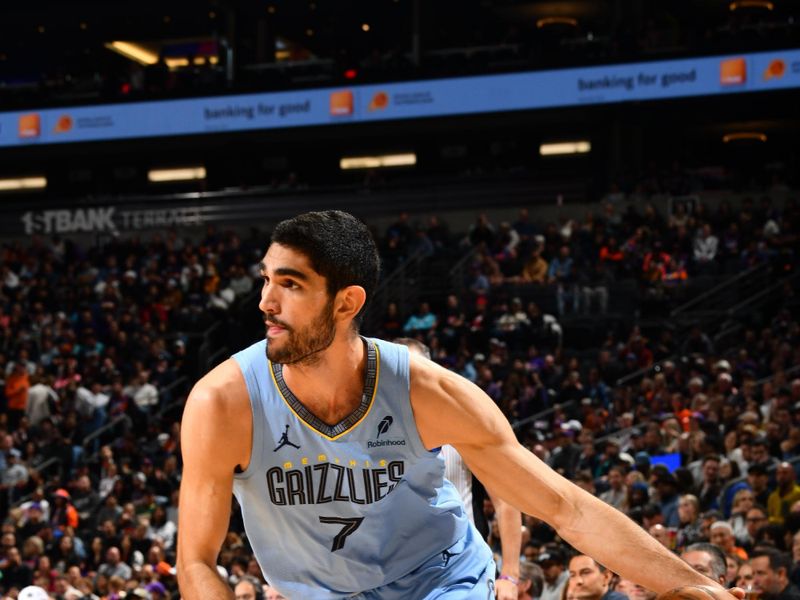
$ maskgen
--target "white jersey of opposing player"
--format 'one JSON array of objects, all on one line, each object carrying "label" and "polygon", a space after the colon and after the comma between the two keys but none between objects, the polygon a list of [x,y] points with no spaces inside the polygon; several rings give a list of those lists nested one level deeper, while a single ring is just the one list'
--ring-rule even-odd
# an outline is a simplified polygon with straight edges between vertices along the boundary
[{"label": "white jersey of opposing player", "polygon": [[443,445],[441,451],[445,461],[445,472],[444,477],[454,485],[462,499],[466,514],[472,523],[475,523],[473,508],[472,474],[455,448],[449,445]]}]

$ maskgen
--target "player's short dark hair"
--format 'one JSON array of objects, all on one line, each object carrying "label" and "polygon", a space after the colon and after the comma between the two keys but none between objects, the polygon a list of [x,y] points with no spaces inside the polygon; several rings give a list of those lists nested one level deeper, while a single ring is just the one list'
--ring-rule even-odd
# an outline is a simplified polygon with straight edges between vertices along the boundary
[{"label": "player's short dark hair", "polygon": [[727,562],[724,552],[717,546],[713,544],[704,542],[700,542],[688,545],[683,552],[704,552],[711,557],[710,564],[714,580],[718,580],[726,575],[727,571]]},{"label": "player's short dark hair", "polygon": [[[308,258],[313,269],[326,279],[328,291],[332,297],[343,288],[353,285],[361,286],[366,291],[367,301],[371,298],[377,284],[380,265],[380,260],[375,242],[365,224],[349,213],[336,210],[305,213],[279,223],[273,232],[271,242],[286,246],[302,253]],[[361,322],[367,303],[353,320],[357,327]]]}]

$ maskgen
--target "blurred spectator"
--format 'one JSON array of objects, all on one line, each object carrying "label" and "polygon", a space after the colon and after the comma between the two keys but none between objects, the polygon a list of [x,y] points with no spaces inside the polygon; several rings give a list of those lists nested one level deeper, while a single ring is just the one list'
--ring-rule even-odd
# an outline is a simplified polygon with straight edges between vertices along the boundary
[{"label": "blurred spectator", "polygon": [[710,224],[704,224],[696,236],[694,244],[694,258],[698,271],[702,273],[710,273],[716,271],[714,262],[718,252],[719,241],[717,237],[713,235]]},{"label": "blurred spectator", "polygon": [[492,247],[496,235],[494,226],[490,222],[488,217],[485,213],[481,213],[478,217],[475,223],[470,229],[468,236],[469,241],[472,246],[478,246],[483,245],[488,248]]},{"label": "blurred spectator", "polygon": [[545,548],[544,552],[540,553],[538,557],[537,562],[542,569],[544,576],[544,584],[540,600],[561,600],[562,593],[565,589],[570,577],[569,571],[565,569],[565,564],[566,558],[558,548],[553,547],[551,548]]},{"label": "blurred spectator", "polygon": [[702,540],[700,516],[700,504],[697,497],[691,494],[680,495],[678,504],[679,524],[676,541],[676,548],[683,549]]},{"label": "blurred spectator", "polygon": [[790,509],[796,502],[800,501],[800,486],[796,482],[796,473],[792,465],[787,462],[783,462],[777,466],[776,475],[777,488],[769,495],[767,502],[768,517],[771,523],[783,524],[785,519],[788,517]]},{"label": "blurred spectator", "polygon": [[422,302],[419,307],[418,311],[410,316],[403,328],[403,332],[407,334],[424,333],[433,330],[437,325],[437,318],[435,314],[431,312],[430,305],[426,302]]},{"label": "blurred spectator", "polygon": [[30,386],[29,373],[23,361],[17,361],[10,364],[11,370],[6,376],[5,381],[5,389],[6,407],[9,425],[13,429],[17,428],[20,418],[24,415],[27,405]]},{"label": "blurred spectator", "polygon": [[725,554],[734,554],[738,556],[743,560],[748,560],[747,552],[742,548],[735,545],[735,540],[732,527],[727,521],[717,521],[712,524],[710,528],[710,542],[721,550]]},{"label": "blurred spectator", "polygon": [[755,500],[752,490],[748,487],[744,487],[735,493],[732,504],[732,509],[729,521],[731,522],[736,540],[741,543],[746,543],[748,536],[747,525],[747,512],[753,507]]},{"label": "blurred spectator", "polygon": [[610,582],[613,574],[589,556],[583,555],[577,555],[570,560],[569,567],[569,591],[582,600],[626,600],[626,596],[610,589]]},{"label": "blurred spectator", "polygon": [[541,248],[538,247],[531,251],[530,257],[526,262],[522,270],[521,281],[524,283],[532,283],[542,285],[546,283],[549,270],[548,262],[541,256]]},{"label": "blurred spectator", "polygon": [[753,587],[767,598],[774,598],[782,600],[797,600],[800,596],[800,590],[789,579],[789,571],[791,563],[789,556],[773,549],[756,549],[750,563],[753,570]]},{"label": "blurred spectator", "polygon": [[544,584],[544,576],[542,568],[538,565],[527,560],[522,560],[519,567],[518,596],[518,600],[534,600],[540,598]]},{"label": "blurred spectator", "polygon": [[717,545],[706,543],[693,543],[686,548],[681,555],[681,558],[695,570],[705,575],[725,587],[726,583],[727,564],[725,559],[725,555]]},{"label": "blurred spectator", "polygon": [[548,270],[548,280],[550,284],[555,284],[559,315],[565,314],[566,303],[571,300],[572,304],[573,312],[577,314],[579,307],[579,296],[575,273],[574,261],[570,255],[570,247],[565,245],[560,248],[558,256],[551,261]]},{"label": "blurred spectator", "polygon": [[624,487],[624,472],[622,467],[618,466],[612,466],[608,471],[607,477],[609,489],[598,496],[601,500],[620,510],[625,510],[626,491]]},{"label": "blurred spectator", "polygon": [[131,577],[132,571],[130,566],[122,561],[120,551],[117,547],[110,547],[106,552],[106,561],[98,567],[98,575],[106,577],[110,579],[117,577],[126,580]]}]

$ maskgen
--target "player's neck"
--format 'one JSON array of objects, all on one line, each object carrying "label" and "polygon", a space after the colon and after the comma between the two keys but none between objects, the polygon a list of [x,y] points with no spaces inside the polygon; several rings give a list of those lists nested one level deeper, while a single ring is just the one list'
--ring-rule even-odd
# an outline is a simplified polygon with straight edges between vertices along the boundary
[{"label": "player's neck", "polygon": [[284,365],[283,375],[287,385],[298,400],[313,414],[329,425],[334,425],[352,413],[360,403],[364,382],[364,372],[367,357],[363,341],[356,333],[345,335],[337,335],[331,346],[321,353],[320,359],[312,364]]}]

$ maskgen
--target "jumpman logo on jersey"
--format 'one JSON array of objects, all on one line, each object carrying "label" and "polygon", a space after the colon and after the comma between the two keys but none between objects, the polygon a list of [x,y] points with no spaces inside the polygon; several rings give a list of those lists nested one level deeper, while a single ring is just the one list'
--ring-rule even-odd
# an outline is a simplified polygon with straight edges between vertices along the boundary
[{"label": "jumpman logo on jersey", "polygon": [[451,553],[446,549],[442,551],[442,559],[444,563],[443,567],[447,567],[451,558],[461,553]]},{"label": "jumpman logo on jersey", "polygon": [[278,446],[273,450],[276,452],[283,447],[288,445],[300,450],[300,446],[289,441],[288,434],[289,426],[287,423],[285,430],[280,439]]}]

